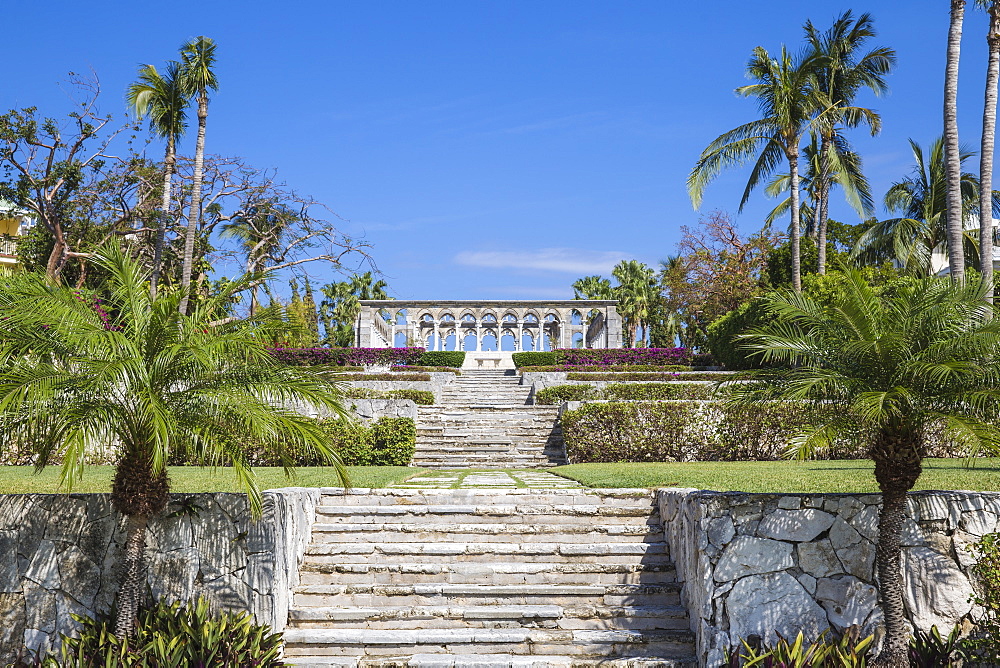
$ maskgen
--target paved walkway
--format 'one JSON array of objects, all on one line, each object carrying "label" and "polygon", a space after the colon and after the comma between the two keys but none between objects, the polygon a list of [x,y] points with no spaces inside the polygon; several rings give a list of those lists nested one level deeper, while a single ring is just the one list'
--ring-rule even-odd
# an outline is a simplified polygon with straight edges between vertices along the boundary
[{"label": "paved walkway", "polygon": [[489,471],[457,469],[427,471],[405,481],[392,485],[391,488],[408,489],[512,489],[516,488],[553,489],[581,488],[580,483],[545,471],[535,470],[499,470]]}]

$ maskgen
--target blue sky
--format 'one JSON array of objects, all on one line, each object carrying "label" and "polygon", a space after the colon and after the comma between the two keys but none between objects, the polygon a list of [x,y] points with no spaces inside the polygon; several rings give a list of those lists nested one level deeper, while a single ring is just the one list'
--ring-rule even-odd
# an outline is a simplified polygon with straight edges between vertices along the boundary
[{"label": "blue sky", "polygon": [[[95,70],[101,78],[104,110],[123,111],[122,95],[138,64],[173,59],[181,42],[202,33],[218,41],[220,90],[211,103],[206,150],[245,158],[258,167],[274,167],[286,182],[324,202],[345,219],[344,230],[366,238],[395,298],[408,299],[539,299],[572,297],[571,281],[588,273],[605,273],[622,257],[654,263],[675,251],[680,226],[698,221],[685,191],[685,178],[702,148],[717,135],[756,116],[755,103],[734,96],[752,47],[799,46],[806,18],[825,29],[843,9],[873,13],[880,34],[877,43],[896,47],[900,58],[888,98],[860,100],[882,112],[884,128],[880,137],[852,134],[878,197],[910,168],[909,136],[927,145],[941,130],[941,94],[949,3],[945,0],[908,2],[793,2],[543,1],[205,2],[83,4],[58,0],[45,3],[13,2],[5,5],[5,57],[0,80],[0,109],[35,105],[54,115],[69,110],[59,84],[69,71]],[[969,5],[961,71],[960,128],[963,143],[978,147],[985,65],[985,16]],[[747,171],[733,171],[709,186],[702,210],[725,209],[735,216]],[[755,231],[774,203],[760,192],[737,219],[744,231]],[[835,201],[832,216],[854,222],[857,216]],[[309,270],[320,283],[336,277],[326,267]],[[192,132],[181,149],[194,150]]]}]

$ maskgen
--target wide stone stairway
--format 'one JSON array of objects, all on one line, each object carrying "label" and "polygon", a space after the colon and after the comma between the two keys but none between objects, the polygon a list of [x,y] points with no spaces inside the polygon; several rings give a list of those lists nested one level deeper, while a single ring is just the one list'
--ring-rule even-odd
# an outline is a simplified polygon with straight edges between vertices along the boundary
[{"label": "wide stone stairway", "polygon": [[455,666],[654,666],[688,668],[695,666],[693,640],[652,492],[644,490],[542,489],[324,490],[289,615],[285,660],[297,666],[351,665],[448,667]]},{"label": "wide stone stairway", "polygon": [[531,387],[519,385],[519,377],[505,370],[467,370],[452,383],[444,387],[441,404],[417,407],[417,437],[413,465],[429,468],[475,467],[480,468],[523,468],[553,466],[565,463],[562,433],[557,421],[558,407],[527,405]]}]

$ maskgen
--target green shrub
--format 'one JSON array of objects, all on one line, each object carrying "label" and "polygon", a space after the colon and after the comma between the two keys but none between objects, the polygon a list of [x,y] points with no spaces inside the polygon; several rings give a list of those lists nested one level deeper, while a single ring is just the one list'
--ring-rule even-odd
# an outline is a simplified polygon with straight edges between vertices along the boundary
[{"label": "green shrub", "polygon": [[345,373],[337,373],[330,376],[337,381],[377,381],[381,380],[400,381],[431,381],[430,375],[426,373]]},{"label": "green shrub", "polygon": [[456,375],[456,376],[461,375],[461,369],[445,366],[394,366],[390,368],[391,372],[401,373],[414,372],[426,372],[449,373]]},{"label": "green shrub", "polygon": [[512,358],[513,362],[516,367],[531,366],[549,366],[561,363],[561,354],[553,352],[533,351],[528,352],[517,352],[512,354]]},{"label": "green shrub", "polygon": [[164,666],[203,666],[207,668],[226,668],[232,666],[276,667],[284,665],[280,659],[282,644],[281,634],[272,632],[269,626],[256,624],[247,612],[212,613],[208,601],[200,598],[187,604],[158,602],[149,609],[140,610],[135,634],[125,642],[113,636],[113,615],[101,615],[95,618],[72,615],[83,626],[75,638],[64,637],[60,664],[64,667],[89,668],[93,666],[115,666],[121,668],[148,668]]},{"label": "green shrub", "polygon": [[535,404],[548,405],[559,404],[565,401],[580,401],[600,398],[600,393],[594,386],[582,385],[563,385],[547,387],[537,392],[534,399]]},{"label": "green shrub", "polygon": [[622,383],[609,385],[605,387],[602,394],[604,399],[613,400],[705,400],[711,397],[713,388],[710,384],[681,383],[642,383],[626,384]]},{"label": "green shrub", "polygon": [[414,420],[410,418],[398,418],[380,417],[369,429],[371,448],[371,466],[406,466],[411,462],[415,448],[416,431]]},{"label": "green shrub", "polygon": [[618,372],[666,372],[675,371],[680,372],[691,371],[693,367],[682,365],[609,365],[605,366],[597,365],[554,365],[552,366],[529,366],[520,368],[521,373],[532,372],[597,372],[601,373]]},{"label": "green shrub", "polygon": [[576,410],[566,411],[562,416],[561,421],[568,459],[574,463],[686,461],[693,458],[692,453],[697,450],[701,440],[691,427],[699,415],[699,404],[694,402],[651,402],[647,403],[589,403]]},{"label": "green shrub", "polygon": [[427,351],[422,354],[418,360],[417,364],[424,366],[439,366],[459,368],[463,366],[466,355],[466,351]]},{"label": "green shrub", "polygon": [[745,639],[741,640],[742,646],[738,651],[728,653],[723,668],[739,668],[743,666],[802,668],[865,668],[868,654],[875,636],[870,635],[862,639],[858,626],[853,626],[839,638],[831,633],[824,633],[812,643],[806,642],[801,631],[792,642],[778,634],[778,642],[772,647],[755,647]]},{"label": "green shrub", "polygon": [[614,372],[610,373],[598,372],[573,372],[567,374],[567,380],[585,380],[594,381],[599,380],[622,381],[649,381],[666,382],[678,380],[696,380],[696,378],[692,378],[690,374],[682,375],[676,372],[670,373],[648,372],[637,372],[633,373],[623,372]]},{"label": "green shrub", "polygon": [[707,329],[707,344],[715,360],[728,370],[741,370],[762,367],[759,357],[750,357],[750,352],[739,348],[740,344],[735,337],[770,321],[771,317],[767,312],[762,299],[753,299],[715,320]]},{"label": "green shrub", "polygon": [[418,405],[435,405],[435,398],[433,392],[426,390],[403,389],[391,390],[387,392],[388,398],[407,399],[413,400]]}]

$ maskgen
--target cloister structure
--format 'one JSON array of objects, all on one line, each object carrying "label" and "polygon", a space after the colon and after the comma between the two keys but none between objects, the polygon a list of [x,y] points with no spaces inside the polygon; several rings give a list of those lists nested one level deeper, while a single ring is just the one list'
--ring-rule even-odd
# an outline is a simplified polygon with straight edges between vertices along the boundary
[{"label": "cloister structure", "polygon": [[561,348],[620,348],[622,344],[622,329],[616,300],[519,301],[425,301],[363,300],[355,326],[355,344],[360,347],[389,347],[420,346],[430,350],[457,350],[480,351],[487,350],[528,351]]}]

